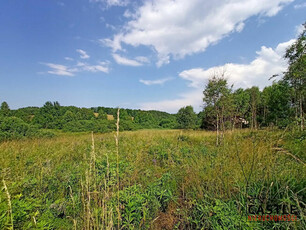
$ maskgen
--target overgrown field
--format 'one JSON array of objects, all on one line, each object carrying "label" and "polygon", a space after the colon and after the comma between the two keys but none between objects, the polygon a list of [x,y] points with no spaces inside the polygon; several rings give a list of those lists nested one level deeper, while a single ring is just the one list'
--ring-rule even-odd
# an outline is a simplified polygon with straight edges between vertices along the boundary
[{"label": "overgrown field", "polygon": [[[156,229],[273,229],[306,229],[305,215],[306,185],[305,151],[306,147],[305,132],[261,130],[257,131],[243,130],[227,132],[221,145],[217,146],[215,132],[168,130],[143,130],[139,131],[119,133],[118,146],[113,133],[103,134],[94,134],[92,139],[91,133],[59,134],[53,138],[28,139],[4,142],[0,143],[0,170],[1,174],[0,213],[0,229]],[[248,221],[248,205],[254,205],[256,215],[263,214],[257,207],[265,209],[272,203],[280,205],[287,210],[290,205],[295,207],[296,221]],[[273,210],[271,214],[283,214],[282,210]]]}]

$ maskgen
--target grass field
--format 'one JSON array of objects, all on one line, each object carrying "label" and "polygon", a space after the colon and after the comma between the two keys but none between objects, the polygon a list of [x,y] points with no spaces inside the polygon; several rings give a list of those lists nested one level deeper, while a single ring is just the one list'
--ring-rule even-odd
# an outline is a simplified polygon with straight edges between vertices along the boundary
[{"label": "grass field", "polygon": [[[103,134],[79,133],[75,134],[61,133],[51,139],[29,139],[4,142],[0,143],[0,166],[1,178],[0,211],[0,229],[155,229],[306,229],[305,217],[306,185],[305,151],[306,147],[305,133],[288,131],[266,130],[253,131],[247,130],[234,131],[225,133],[223,143],[216,147],[215,132],[170,130],[143,130],[139,131],[119,133],[118,146],[113,133]],[[286,210],[292,204],[295,208],[296,221],[248,221],[248,206],[253,203],[258,216],[257,207],[267,208],[271,204],[282,205]],[[272,214],[282,214],[282,211],[272,210]]]}]

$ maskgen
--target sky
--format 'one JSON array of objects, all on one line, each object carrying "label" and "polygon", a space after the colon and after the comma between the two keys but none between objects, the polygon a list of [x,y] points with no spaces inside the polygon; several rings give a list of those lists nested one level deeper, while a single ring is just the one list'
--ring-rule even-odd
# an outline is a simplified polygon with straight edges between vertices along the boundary
[{"label": "sky", "polygon": [[30,106],[41,106],[47,101],[57,101],[64,106],[93,107],[100,106],[150,110],[152,109],[175,113],[183,106],[192,105],[198,113],[202,108],[202,92],[210,77],[224,73],[230,85],[234,85],[234,89],[257,86],[261,89],[272,84],[270,77],[275,74],[280,74],[286,70],[287,62],[283,58],[286,48],[295,41],[302,28],[302,24],[306,21],[306,2],[301,0],[137,0],[1,0],[0,5],[0,102],[6,101],[12,109]]}]

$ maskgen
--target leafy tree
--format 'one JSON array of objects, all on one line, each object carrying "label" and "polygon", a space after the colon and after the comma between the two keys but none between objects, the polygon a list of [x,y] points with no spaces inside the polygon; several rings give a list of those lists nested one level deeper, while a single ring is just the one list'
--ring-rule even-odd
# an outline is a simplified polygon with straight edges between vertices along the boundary
[{"label": "leafy tree", "polygon": [[24,108],[20,108],[16,110],[11,110],[11,115],[22,119],[24,121],[28,123],[30,123],[34,117],[35,115],[39,110],[39,108],[37,107],[26,107]]},{"label": "leafy tree", "polygon": [[[246,115],[248,111],[249,107],[250,96],[246,91],[241,88],[238,88],[233,94],[233,100],[235,112],[234,115],[233,123],[233,127],[235,126],[236,118],[236,117],[240,117],[244,119],[246,118]],[[242,124],[241,122],[241,126],[242,128]]]},{"label": "leafy tree", "polygon": [[208,114],[214,118],[214,125],[217,133],[217,137],[216,142],[218,146],[219,142],[219,130],[222,129],[222,138],[224,135],[224,128],[225,130],[224,120],[227,114],[233,107],[232,101],[230,97],[231,90],[228,86],[227,81],[224,77],[224,73],[222,73],[221,76],[214,75],[208,82],[203,92],[203,100],[205,108],[206,118]]},{"label": "leafy tree", "polygon": [[40,130],[36,127],[25,122],[21,119],[16,117],[0,117],[0,141],[13,139],[17,139],[27,137],[50,137],[54,136],[54,134],[46,131]]},{"label": "leafy tree", "polygon": [[3,114],[4,116],[8,116],[10,112],[10,109],[7,103],[8,102],[3,101],[5,102],[2,102],[0,109],[2,115]]},{"label": "leafy tree", "polygon": [[177,121],[179,125],[180,128],[186,129],[190,129],[194,128],[196,123],[197,117],[194,111],[192,106],[187,106],[180,109],[177,114]]},{"label": "leafy tree", "polygon": [[127,110],[123,109],[120,109],[120,119],[123,120],[131,120],[131,117],[128,115]]},{"label": "leafy tree", "polygon": [[62,119],[64,122],[68,122],[76,120],[76,115],[72,112],[69,110],[67,110],[62,118]]},{"label": "leafy tree", "polygon": [[107,115],[103,109],[101,108],[100,107],[97,111],[98,113],[98,117],[97,118],[101,120],[107,120]]},{"label": "leafy tree", "polygon": [[196,126],[199,128],[203,128],[202,129],[204,128],[203,123],[204,118],[205,120],[205,115],[204,111],[202,111],[198,113],[197,116]]},{"label": "leafy tree", "polygon": [[251,128],[253,129],[257,129],[258,127],[257,117],[258,109],[260,101],[260,91],[258,87],[254,86],[252,88],[246,89],[246,91],[249,95],[249,106],[250,110],[249,111],[249,115],[251,123]]},{"label": "leafy tree", "polygon": [[265,104],[267,109],[266,114],[268,123],[272,123],[280,127],[284,127],[288,125],[290,123],[291,119],[290,120],[291,114],[291,105],[290,107],[291,101],[290,102],[291,94],[291,90],[288,84],[285,82],[279,81],[281,82],[275,83],[271,86],[264,88],[263,93],[264,96],[265,94]]},{"label": "leafy tree", "polygon": [[296,42],[291,45],[286,51],[285,58],[288,60],[289,66],[285,74],[283,79],[288,82],[290,86],[294,89],[295,94],[293,99],[293,103],[295,108],[295,113],[296,119],[299,123],[301,130],[305,129],[304,128],[304,121],[306,92],[306,86],[305,82],[306,78],[306,21],[303,26],[305,27],[299,36]]}]

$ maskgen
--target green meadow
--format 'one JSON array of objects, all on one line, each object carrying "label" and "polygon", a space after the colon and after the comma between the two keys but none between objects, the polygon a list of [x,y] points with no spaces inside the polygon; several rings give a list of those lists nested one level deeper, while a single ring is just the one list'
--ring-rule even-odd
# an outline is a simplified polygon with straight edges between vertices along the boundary
[{"label": "green meadow", "polygon": [[[101,134],[93,134],[89,132],[69,133],[57,132],[55,137],[47,137],[5,141],[0,143],[1,192],[0,197],[0,229],[305,229],[305,186],[306,182],[305,151],[306,147],[305,132],[290,130],[267,129],[260,130],[237,130],[225,132],[221,143],[216,147],[216,132],[210,131],[180,130],[148,130],[116,132]],[[267,212],[267,207],[273,203],[281,206],[280,210],[272,209],[271,215],[280,215],[289,211],[292,206],[296,220],[264,221],[247,219],[252,210],[257,216]]]}]

